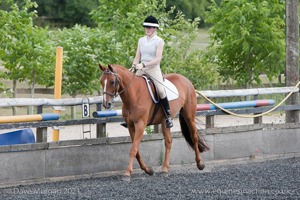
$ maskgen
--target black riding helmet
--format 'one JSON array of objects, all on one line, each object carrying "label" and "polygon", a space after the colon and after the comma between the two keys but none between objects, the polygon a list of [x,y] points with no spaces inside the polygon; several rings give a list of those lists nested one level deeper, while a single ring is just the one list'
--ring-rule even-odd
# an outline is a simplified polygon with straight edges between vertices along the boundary
[{"label": "black riding helmet", "polygon": [[158,20],[153,16],[151,15],[149,16],[144,20],[143,27],[152,27],[159,28],[159,25]]}]

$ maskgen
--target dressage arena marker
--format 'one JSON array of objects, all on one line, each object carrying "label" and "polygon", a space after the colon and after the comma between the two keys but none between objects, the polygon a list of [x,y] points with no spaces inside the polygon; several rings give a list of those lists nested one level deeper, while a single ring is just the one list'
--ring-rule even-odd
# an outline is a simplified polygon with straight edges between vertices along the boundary
[{"label": "dressage arena marker", "polygon": [[[234,109],[250,107],[254,107],[269,106],[274,105],[275,101],[270,99],[265,99],[267,100],[260,100],[246,101],[232,102],[222,103],[216,104],[225,109]],[[121,116],[122,114],[122,110],[106,110],[104,111],[97,111],[93,112],[93,117],[96,118],[106,117]],[[198,104],[196,109],[197,111],[210,110],[215,110],[220,109],[215,106],[211,104]]]}]

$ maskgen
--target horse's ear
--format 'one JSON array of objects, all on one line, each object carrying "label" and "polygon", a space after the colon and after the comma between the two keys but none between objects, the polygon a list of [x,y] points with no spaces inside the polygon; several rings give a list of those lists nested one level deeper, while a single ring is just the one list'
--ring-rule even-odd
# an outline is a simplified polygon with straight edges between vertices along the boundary
[{"label": "horse's ear", "polygon": [[102,66],[99,62],[99,67],[101,71],[105,71],[106,69],[106,67]]},{"label": "horse's ear", "polygon": [[108,64],[108,69],[112,72],[114,72],[114,70],[112,66],[113,65]]}]

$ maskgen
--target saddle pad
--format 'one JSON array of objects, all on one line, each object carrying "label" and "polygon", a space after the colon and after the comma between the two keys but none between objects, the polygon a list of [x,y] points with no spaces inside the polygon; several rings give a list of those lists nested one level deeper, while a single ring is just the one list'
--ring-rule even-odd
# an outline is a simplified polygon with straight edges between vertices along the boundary
[{"label": "saddle pad", "polygon": [[179,95],[178,91],[176,87],[173,83],[166,79],[165,78],[164,85],[165,89],[167,96],[167,97],[169,101],[177,99],[179,96]]}]

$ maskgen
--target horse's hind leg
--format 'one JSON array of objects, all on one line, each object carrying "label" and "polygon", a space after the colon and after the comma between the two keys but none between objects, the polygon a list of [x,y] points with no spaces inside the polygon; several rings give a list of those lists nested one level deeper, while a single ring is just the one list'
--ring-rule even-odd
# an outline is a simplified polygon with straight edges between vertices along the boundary
[{"label": "horse's hind leg", "polygon": [[192,121],[189,122],[192,124],[194,124],[190,126],[190,130],[192,134],[192,136],[191,136],[193,141],[195,154],[195,158],[197,166],[199,170],[203,170],[205,166],[203,161],[201,159],[199,148],[199,139],[196,126],[196,122],[194,119],[192,123]]},{"label": "horse's hind leg", "polygon": [[164,136],[165,144],[165,156],[164,161],[162,167],[162,172],[167,173],[169,168],[170,151],[171,149],[172,142],[172,138],[170,133],[170,129],[165,127],[167,126],[163,123],[162,126],[162,131]]},{"label": "horse's hind leg", "polygon": [[193,141],[195,154],[195,158],[197,166],[197,167],[199,170],[203,170],[205,166],[203,161],[201,160],[199,146],[199,139],[196,126],[196,122],[197,121],[193,120],[193,126],[190,126],[190,130],[192,134],[192,136],[191,136]]},{"label": "horse's hind leg", "polygon": [[204,167],[204,163],[201,159],[199,147],[199,139],[196,126],[196,119],[195,116],[197,115],[192,112],[185,112],[183,109],[181,113],[182,115],[184,120],[188,128],[189,129],[185,132],[190,134],[189,136],[192,142],[192,148],[194,149],[195,153],[195,158],[197,166],[197,167],[199,170],[203,170],[205,166]]}]

